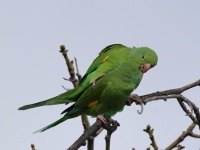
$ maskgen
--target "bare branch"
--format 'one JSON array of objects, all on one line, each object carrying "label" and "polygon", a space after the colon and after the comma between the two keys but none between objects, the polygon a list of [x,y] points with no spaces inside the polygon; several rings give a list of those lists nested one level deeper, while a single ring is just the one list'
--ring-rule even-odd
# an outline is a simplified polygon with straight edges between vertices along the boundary
[{"label": "bare branch", "polygon": [[82,77],[80,73],[79,72],[78,65],[76,57],[74,57],[76,68],[76,74],[78,78],[79,83],[80,82]]},{"label": "bare branch", "polygon": [[[90,127],[90,123],[87,116],[85,115],[81,115],[82,124],[84,128],[84,131],[88,130]],[[89,150],[93,150],[94,148],[94,136],[89,136],[87,140],[88,140],[87,149]]]},{"label": "bare branch", "polygon": [[[196,86],[199,86],[200,84],[200,80],[197,80],[197,81],[190,84],[184,86],[180,88],[172,89],[159,92],[160,91],[149,94],[141,96],[140,97],[143,103],[145,104],[152,101],[159,100],[163,100],[167,101],[167,99],[173,99],[173,98],[177,99],[179,103],[182,108],[191,119],[193,122],[199,125],[199,129],[200,127],[200,115],[199,108],[192,102],[181,94],[183,92],[186,90],[187,90]],[[131,105],[134,101],[136,105],[141,105],[141,102],[135,99],[134,94],[131,94],[127,99],[129,105]],[[186,106],[185,104],[187,104],[190,108],[191,110],[189,111]],[[194,117],[193,115],[193,111],[195,115]]]},{"label": "bare branch", "polygon": [[110,144],[112,132],[108,131],[107,130],[107,135],[105,136],[106,146],[106,150],[110,150]]},{"label": "bare branch", "polygon": [[194,128],[196,124],[194,123],[193,123],[188,127],[187,131],[185,131],[172,143],[166,148],[164,149],[166,150],[170,150],[178,146],[178,144],[182,142],[186,137],[190,135]]},{"label": "bare branch", "polygon": [[186,102],[186,100],[187,99],[183,96],[181,94],[179,98],[177,98],[177,99],[180,105],[187,115],[188,116],[189,116],[194,123],[198,123],[196,118],[193,116],[191,111],[189,111],[184,103],[185,101],[188,105],[193,111],[192,105],[190,104],[188,104],[190,102],[188,101]]},{"label": "bare branch", "polygon": [[159,92],[159,91],[149,94],[141,96],[141,99],[146,101],[143,102],[149,102],[146,100],[145,99],[156,96],[165,96],[175,94],[180,94],[185,91],[196,86],[200,86],[200,79],[192,83],[187,85],[180,88],[172,89],[164,91]]},{"label": "bare branch", "polygon": [[87,137],[91,137],[90,136],[95,134],[101,127],[102,126],[102,122],[99,120],[98,120],[87,130],[85,130],[83,134],[66,150],[77,150],[82,144],[83,143],[89,138]]},{"label": "bare branch", "polygon": [[198,134],[196,134],[192,132],[190,134],[191,137],[196,138],[200,138],[200,135]]},{"label": "bare branch", "polygon": [[155,140],[153,133],[154,129],[153,128],[152,130],[150,125],[147,125],[146,129],[142,130],[149,134],[149,137],[152,143],[150,145],[155,149],[153,150],[158,150],[158,147]]},{"label": "bare branch", "polygon": [[167,99],[169,99],[178,98],[179,96],[175,94],[171,94],[173,95],[165,95],[155,96],[143,98],[143,96],[141,96],[144,103],[145,104],[152,101],[158,100],[162,100],[167,101]]},{"label": "bare branch", "polygon": [[62,84],[62,87],[67,91],[70,89],[65,88]]},{"label": "bare branch", "polygon": [[98,119],[96,121],[91,127],[90,125],[90,128],[84,131],[84,132],[72,145],[66,150],[75,150],[79,148],[82,144],[83,143],[91,137],[94,137],[96,134],[102,127],[108,131],[112,133],[116,130],[119,125],[120,124],[116,121],[111,119],[110,117],[104,116],[106,118],[107,122],[107,124],[106,125],[102,123],[103,122]]},{"label": "bare branch", "polygon": [[179,95],[181,100],[187,104],[190,108],[190,109],[189,113],[193,114],[194,108],[193,110],[192,102],[181,94]]},{"label": "bare branch", "polygon": [[75,73],[73,63],[74,62],[69,60],[71,59],[69,59],[67,54],[68,50],[66,50],[64,45],[61,45],[60,47],[60,51],[62,54],[66,62],[67,67],[70,75],[70,77],[69,81],[71,81],[72,82],[74,87],[77,87],[78,86],[78,82],[76,78],[75,77]]}]

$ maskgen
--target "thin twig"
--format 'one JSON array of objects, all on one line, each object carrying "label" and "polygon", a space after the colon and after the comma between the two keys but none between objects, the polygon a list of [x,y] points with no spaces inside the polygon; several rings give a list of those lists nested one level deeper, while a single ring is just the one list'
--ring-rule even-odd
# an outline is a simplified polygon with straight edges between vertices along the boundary
[{"label": "thin twig", "polygon": [[84,130],[85,130],[89,129],[90,125],[88,118],[86,115],[82,115],[81,117],[83,128],[84,126]]},{"label": "thin twig", "polygon": [[80,73],[79,72],[78,65],[76,57],[74,57],[76,68],[76,74],[78,78],[79,83],[80,82],[82,77]]},{"label": "thin twig", "polygon": [[110,144],[112,132],[108,131],[107,130],[107,135],[105,136],[106,146],[106,150],[110,150]]},{"label": "thin twig", "polygon": [[141,96],[141,99],[146,101],[143,102],[148,102],[148,98],[147,100],[148,96],[150,98],[151,96],[151,98],[155,96],[163,96],[175,94],[180,94],[185,91],[196,86],[200,86],[200,79],[190,84],[184,86],[180,88],[172,89],[164,91],[160,91],[159,93],[159,91],[149,94]]},{"label": "thin twig", "polygon": [[191,132],[189,135],[194,138],[200,138],[200,135],[198,134],[194,134],[196,133]]},{"label": "thin twig", "polygon": [[146,129],[142,130],[149,134],[149,137],[151,141],[151,144],[150,145],[155,149],[153,150],[158,150],[158,147],[155,140],[153,133],[154,129],[153,128],[152,130],[150,125],[147,125]]},{"label": "thin twig", "polygon": [[184,99],[180,97],[178,98],[177,99],[181,107],[185,112],[187,115],[188,116],[189,116],[194,123],[197,123],[197,120],[187,108],[185,104],[183,103],[184,101]]},{"label": "thin twig", "polygon": [[32,150],[36,150],[35,147],[34,143],[33,145],[32,143],[31,146]]},{"label": "thin twig", "polygon": [[[190,110],[186,111],[184,110],[186,109],[183,109],[186,113],[193,121],[195,123],[199,125],[199,129],[200,127],[200,117],[199,108],[192,102],[181,94],[180,95],[180,100],[181,100],[188,104],[188,105],[191,109],[192,112],[188,111]],[[193,110],[196,116],[196,119],[192,114]]]},{"label": "thin twig", "polygon": [[180,150],[186,148],[184,146],[180,145],[178,145],[177,148],[177,150]]},{"label": "thin twig", "polygon": [[192,123],[188,128],[188,129],[181,134],[177,139],[166,148],[164,149],[166,150],[170,150],[176,147],[177,147],[177,145],[183,141],[186,137],[190,135],[190,134],[193,130],[196,124],[194,123]]},{"label": "thin twig", "polygon": [[[84,128],[84,131],[88,130],[90,127],[90,123],[87,116],[85,115],[81,115],[82,124]],[[87,139],[88,141],[87,146],[87,150],[93,150],[94,148],[94,138],[95,137],[91,136]]]},{"label": "thin twig", "polygon": [[65,88],[62,84],[62,87],[67,91],[70,89]]},{"label": "thin twig", "polygon": [[75,77],[75,73],[73,63],[73,61],[70,61],[70,60],[67,54],[68,50],[66,50],[64,45],[61,45],[60,47],[60,51],[62,54],[64,58],[65,59],[69,74],[70,74],[70,79],[69,79],[73,84],[74,87],[77,87],[78,86],[78,82],[76,78]]}]

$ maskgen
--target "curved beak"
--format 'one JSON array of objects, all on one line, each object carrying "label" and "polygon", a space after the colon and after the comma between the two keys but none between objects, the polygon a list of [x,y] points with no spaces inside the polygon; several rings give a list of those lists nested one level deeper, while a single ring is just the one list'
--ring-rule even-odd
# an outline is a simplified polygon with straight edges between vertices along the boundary
[{"label": "curved beak", "polygon": [[150,68],[152,66],[148,63],[143,65],[142,65],[140,70],[141,70],[142,73],[146,73]]}]

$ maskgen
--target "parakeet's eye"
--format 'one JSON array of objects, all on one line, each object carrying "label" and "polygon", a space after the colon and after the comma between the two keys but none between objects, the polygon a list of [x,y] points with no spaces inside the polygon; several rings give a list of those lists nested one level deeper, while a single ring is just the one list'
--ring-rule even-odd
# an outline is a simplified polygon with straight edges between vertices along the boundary
[{"label": "parakeet's eye", "polygon": [[144,58],[146,57],[142,56],[142,60],[144,60]]}]

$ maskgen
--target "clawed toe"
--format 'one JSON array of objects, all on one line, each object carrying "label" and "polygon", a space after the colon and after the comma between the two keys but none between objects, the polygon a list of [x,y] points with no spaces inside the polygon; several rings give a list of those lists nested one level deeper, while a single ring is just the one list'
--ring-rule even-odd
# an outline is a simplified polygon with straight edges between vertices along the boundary
[{"label": "clawed toe", "polygon": [[144,103],[140,97],[139,95],[135,94],[131,94],[127,99],[126,104],[127,106],[131,106],[131,105],[134,101],[135,103],[140,105],[141,106],[141,110],[140,111],[136,111],[139,113],[137,114],[142,114],[142,113],[144,109],[143,107]]},{"label": "clawed toe", "polygon": [[97,118],[98,119],[104,124],[108,123],[107,122],[106,118],[102,115],[98,115]]}]

